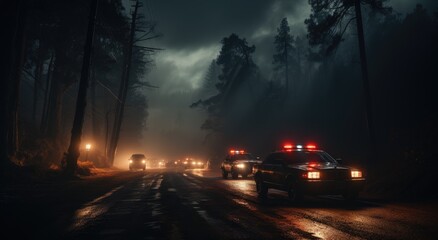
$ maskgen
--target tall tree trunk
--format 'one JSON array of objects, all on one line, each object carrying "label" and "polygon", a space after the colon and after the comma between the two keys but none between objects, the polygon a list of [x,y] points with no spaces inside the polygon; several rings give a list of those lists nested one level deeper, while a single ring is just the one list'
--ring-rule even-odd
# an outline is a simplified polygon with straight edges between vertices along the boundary
[{"label": "tall tree trunk", "polygon": [[289,64],[288,59],[289,61],[288,57],[287,44],[285,41],[285,73],[286,89],[286,97],[288,96],[290,92],[289,89],[289,66],[288,66]]},{"label": "tall tree trunk", "polygon": [[14,53],[14,57],[11,75],[12,83],[13,83],[11,91],[9,93],[8,126],[8,156],[14,156],[18,150],[18,116],[19,98],[21,78],[21,69],[24,61],[25,47],[25,40],[26,36],[25,32],[26,24],[26,1],[22,0],[19,3],[19,7],[17,17],[17,28],[15,40],[15,44],[13,49]]},{"label": "tall tree trunk", "polygon": [[35,75],[34,82],[33,96],[32,117],[32,123],[34,126],[35,130],[37,130],[37,118],[38,102],[41,85],[43,68],[43,63],[44,63],[42,51],[41,47],[40,45],[37,51],[37,57],[35,70],[34,75]]},{"label": "tall tree trunk", "polygon": [[106,125],[105,138],[105,153],[107,157],[109,155],[107,155],[109,151],[108,147],[109,129],[110,122],[109,124],[109,115],[111,111],[109,109],[106,113],[105,117],[106,121]]},{"label": "tall tree trunk", "polygon": [[91,106],[92,112],[91,110],[92,120],[92,126],[93,136],[94,142],[97,142],[97,138],[98,140],[100,136],[100,127],[96,113],[97,106],[96,89],[96,73],[95,68],[93,71],[92,69],[91,85],[90,90]]},{"label": "tall tree trunk", "polygon": [[121,102],[117,102],[115,114],[115,118],[110,144],[108,150],[107,156],[110,162],[111,167],[113,165],[119,138],[121,126],[123,121],[124,109],[129,83],[129,79],[133,46],[136,27],[137,12],[138,10],[139,4],[138,0],[136,2],[134,11],[132,15],[131,29],[129,41],[126,49],[125,60],[123,69],[122,78],[121,84],[119,90],[118,98]]},{"label": "tall tree trunk", "polygon": [[370,85],[368,77],[367,61],[365,47],[363,26],[362,19],[361,11],[360,0],[356,0],[355,3],[356,20],[357,26],[358,40],[360,55],[361,69],[362,73],[363,89],[363,93],[365,102],[366,114],[367,128],[369,136],[370,152],[369,161],[375,158],[375,148],[376,146],[373,119],[372,103],[372,99],[370,91]]},{"label": "tall tree trunk", "polygon": [[[19,66],[17,71],[13,70],[20,64],[15,64],[21,61],[20,56],[22,55],[19,51],[17,55],[17,49],[21,49],[24,36],[22,33],[22,24],[19,23],[23,20],[23,6],[25,2],[24,0],[19,0],[15,1],[12,1],[7,4],[2,4],[0,17],[0,21],[2,32],[2,47],[4,51],[0,55],[0,89],[2,92],[0,95],[0,115],[1,113],[0,122],[0,182],[4,183],[4,177],[7,172],[9,172],[9,167],[13,165],[9,157],[9,136],[10,126],[9,121],[12,119],[10,115],[10,92],[12,92],[12,86],[17,79],[14,79],[14,73],[19,71]],[[0,188],[3,188],[6,184],[0,184]],[[0,189],[1,192],[4,189]]]},{"label": "tall tree trunk", "polygon": [[44,100],[42,109],[42,113],[40,127],[40,133],[45,134],[47,134],[48,118],[48,112],[49,106],[48,108],[49,102],[49,97],[51,92],[52,84],[51,85],[52,68],[54,60],[54,54],[52,53],[49,63],[47,71],[45,89],[44,96]]},{"label": "tall tree trunk", "polygon": [[86,40],[84,50],[84,55],[82,68],[78,94],[76,105],[76,109],[74,118],[73,125],[71,132],[71,137],[70,144],[66,158],[66,167],[65,172],[67,176],[72,176],[75,174],[77,167],[77,160],[80,154],[80,148],[82,133],[83,123],[85,114],[86,104],[86,100],[88,84],[90,72],[93,40],[94,36],[95,22],[97,10],[98,0],[95,0],[91,2],[90,12]]},{"label": "tall tree trunk", "polygon": [[[63,76],[62,72],[59,68],[60,64],[55,64],[55,68],[53,73],[53,77],[51,81],[50,91],[49,96],[48,102],[47,117],[47,122],[46,120],[47,125],[45,126],[46,134],[49,138],[56,141],[59,137],[60,132],[61,128],[61,117],[63,96],[64,92],[61,80]],[[59,57],[56,57],[56,63],[61,61]]]}]

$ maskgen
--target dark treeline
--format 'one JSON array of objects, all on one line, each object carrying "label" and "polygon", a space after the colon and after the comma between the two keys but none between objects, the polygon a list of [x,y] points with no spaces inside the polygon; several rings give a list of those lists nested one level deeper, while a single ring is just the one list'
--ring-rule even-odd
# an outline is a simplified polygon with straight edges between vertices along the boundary
[{"label": "dark treeline", "polygon": [[[402,186],[408,194],[429,192],[427,181],[432,181],[433,171],[437,165],[435,147],[438,143],[438,94],[436,94],[438,74],[438,10],[431,12],[419,5],[406,15],[400,15],[374,1],[368,1],[371,5],[362,5],[362,17],[365,36],[364,40],[367,57],[370,96],[375,138],[375,154],[370,154],[369,132],[367,128],[367,115],[364,95],[356,25],[354,21],[337,33],[321,38],[319,42],[312,41],[311,37],[322,33],[322,28],[312,29],[311,21],[321,22],[325,15],[311,15],[307,21],[309,36],[292,36],[286,18],[279,25],[276,36],[272,36],[274,55],[271,62],[262,64],[272,64],[272,74],[262,73],[252,60],[252,56],[257,53],[257,47],[235,34],[223,38],[221,51],[207,72],[204,85],[200,90],[201,99],[190,106],[205,110],[207,117],[201,128],[206,130],[205,146],[209,146],[210,157],[220,158],[229,147],[241,147],[262,156],[273,150],[280,149],[282,142],[305,143],[312,142],[327,150],[335,157],[344,158],[348,163],[366,166],[370,173],[369,178],[375,180],[369,187],[381,190],[399,192]],[[216,82],[216,91],[212,91],[212,82]],[[386,181],[384,186],[379,182],[383,177]]]},{"label": "dark treeline", "polygon": [[[19,165],[31,165],[43,169],[59,167],[64,154],[67,150],[72,125],[84,50],[88,20],[90,11],[90,1],[21,0],[15,5],[5,9],[19,13],[20,17],[10,19],[9,36],[14,40],[8,43],[17,50],[10,55],[17,60],[11,68],[11,73],[2,75],[10,85],[4,91],[13,89],[13,84],[18,84],[18,94],[9,97],[6,102],[18,102],[17,120],[14,126],[7,128],[4,136],[14,136],[12,140],[8,139],[7,159]],[[79,160],[91,160],[95,166],[112,166],[113,160],[107,158],[113,131],[121,131],[120,138],[132,140],[131,144],[140,143],[143,127],[147,117],[147,101],[144,92],[150,85],[145,79],[145,74],[152,63],[152,56],[157,49],[144,46],[144,41],[160,36],[155,31],[156,24],[147,20],[142,14],[131,16],[133,6],[124,7],[121,0],[98,1],[87,101],[81,150],[84,151],[85,142],[93,145],[89,155],[82,152]],[[122,101],[119,95],[121,82],[125,77],[129,77],[124,110],[122,125],[120,129],[115,128],[116,108]],[[130,45],[131,22],[134,16],[136,20],[132,44]],[[122,72],[129,64],[130,74]],[[126,55],[131,47],[133,55]],[[9,116],[14,107],[8,107]],[[130,5],[136,2],[131,0]],[[136,117],[125,117],[132,115]]]}]

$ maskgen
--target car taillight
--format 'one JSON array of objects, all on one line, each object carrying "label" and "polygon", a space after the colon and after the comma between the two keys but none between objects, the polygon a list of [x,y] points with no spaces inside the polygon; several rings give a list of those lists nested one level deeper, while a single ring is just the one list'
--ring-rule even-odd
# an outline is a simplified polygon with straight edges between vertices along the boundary
[{"label": "car taillight", "polygon": [[351,177],[354,178],[362,178],[362,172],[357,170],[353,170],[352,172],[351,170]]},{"label": "car taillight", "polygon": [[320,172],[316,171],[309,171],[311,172],[307,172],[302,175],[303,178],[310,179],[320,179]]}]

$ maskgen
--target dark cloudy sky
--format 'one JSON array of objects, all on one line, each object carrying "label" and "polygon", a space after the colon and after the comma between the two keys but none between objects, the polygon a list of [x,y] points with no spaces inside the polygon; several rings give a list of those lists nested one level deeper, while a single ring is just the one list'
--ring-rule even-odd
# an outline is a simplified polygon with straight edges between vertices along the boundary
[{"label": "dark cloudy sky", "polygon": [[[194,138],[202,138],[203,133],[198,130],[203,117],[201,113],[187,107],[196,97],[189,94],[199,87],[210,61],[216,58],[221,46],[219,41],[232,33],[236,33],[241,37],[246,38],[249,44],[256,44],[254,59],[266,77],[270,75],[273,46],[273,40],[278,26],[282,18],[287,17],[293,35],[306,35],[304,21],[310,14],[308,0],[152,0],[145,3],[143,10],[147,17],[158,22],[158,30],[165,36],[147,45],[166,49],[155,56],[155,66],[147,76],[148,81],[160,87],[156,90],[147,91],[150,107],[146,135],[146,141],[147,149],[158,149],[157,142],[168,141],[161,137],[172,128],[178,126]],[[412,10],[418,2],[430,10],[438,9],[438,0],[393,0],[388,3],[398,12],[402,14]],[[190,96],[184,98],[179,95],[175,97],[177,93],[185,93]]]}]

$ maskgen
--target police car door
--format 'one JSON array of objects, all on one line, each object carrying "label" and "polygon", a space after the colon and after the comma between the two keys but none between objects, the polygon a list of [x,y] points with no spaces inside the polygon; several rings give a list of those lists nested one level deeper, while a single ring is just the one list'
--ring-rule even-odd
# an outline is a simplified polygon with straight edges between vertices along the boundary
[{"label": "police car door", "polygon": [[281,153],[277,154],[276,155],[273,161],[273,169],[272,180],[275,185],[282,186],[284,182],[285,170],[285,160],[283,154],[279,154]]}]

